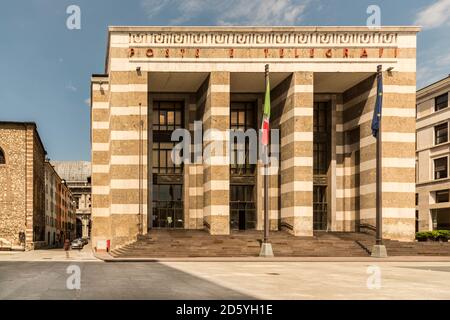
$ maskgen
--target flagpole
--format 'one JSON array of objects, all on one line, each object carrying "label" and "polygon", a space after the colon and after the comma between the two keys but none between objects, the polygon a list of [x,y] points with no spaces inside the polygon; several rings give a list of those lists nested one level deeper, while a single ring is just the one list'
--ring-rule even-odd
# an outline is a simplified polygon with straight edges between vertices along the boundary
[{"label": "flagpole", "polygon": [[[269,228],[270,224],[269,217],[269,203],[268,182],[269,148],[269,133],[267,133],[267,141],[261,144],[263,149],[264,171],[264,236],[262,244],[261,243],[260,257],[273,257],[273,252],[271,244],[269,240]],[[270,98],[268,98],[268,90],[270,90],[268,85],[269,81],[269,66],[267,63],[265,66],[265,95],[264,108],[266,108],[266,102],[270,105]],[[263,116],[263,124],[264,122],[264,115]],[[266,101],[267,98],[269,101]]]},{"label": "flagpole", "polygon": [[[381,144],[382,138],[382,117],[381,113],[378,114],[379,128],[377,133],[376,144],[376,203],[376,245],[383,245],[382,232],[382,187],[381,189],[382,183],[382,148]],[[377,71],[377,77],[382,77],[382,66],[378,64]]]},{"label": "flagpole", "polygon": [[[371,253],[372,257],[382,258],[387,257],[387,253],[386,248],[383,244],[382,229],[382,106],[382,99],[383,91],[380,92],[380,82],[382,87],[382,65],[377,65],[377,102],[380,98],[380,109],[376,116],[378,121],[378,129],[376,133],[376,241]],[[374,107],[377,108],[377,105]]]},{"label": "flagpole", "polygon": [[[265,154],[266,160],[264,164],[264,243],[268,243],[269,241],[269,217],[268,210],[269,206],[268,183],[268,166],[269,148],[269,144],[265,145]],[[265,88],[267,88],[267,84],[269,76],[269,66],[267,63],[265,66]]]}]

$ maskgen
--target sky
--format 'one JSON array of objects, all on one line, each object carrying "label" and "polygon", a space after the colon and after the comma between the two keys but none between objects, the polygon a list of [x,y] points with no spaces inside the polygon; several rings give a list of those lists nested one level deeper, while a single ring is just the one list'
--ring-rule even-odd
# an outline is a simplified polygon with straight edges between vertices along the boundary
[{"label": "sky", "polygon": [[[89,114],[90,78],[92,74],[104,73],[104,65],[108,25],[283,25],[287,26],[336,25],[348,25],[365,26],[369,15],[366,11],[369,5],[378,5],[381,10],[381,25],[419,25],[424,28],[418,35],[417,64],[417,84],[419,88],[450,75],[450,0],[401,0],[379,1],[353,0],[150,0],[130,0],[126,1],[112,0],[2,0],[0,6],[0,121],[32,121],[37,123],[39,133],[50,158],[54,160],[90,160],[90,123]],[[66,11],[70,5],[78,5],[81,13],[80,30],[67,29],[66,22],[70,15]]]}]

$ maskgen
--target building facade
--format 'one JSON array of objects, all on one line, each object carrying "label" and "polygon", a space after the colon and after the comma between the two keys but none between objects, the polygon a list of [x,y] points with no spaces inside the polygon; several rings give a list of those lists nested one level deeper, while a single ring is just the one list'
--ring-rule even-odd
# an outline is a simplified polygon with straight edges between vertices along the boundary
[{"label": "building facade", "polygon": [[6,122],[0,121],[0,240],[1,246],[11,249],[23,249],[28,250],[45,246],[45,186],[44,167],[46,151],[38,134],[36,124],[29,122]]},{"label": "building facade", "polygon": [[56,219],[57,223],[56,231],[57,229],[57,242],[58,246],[62,246],[67,238],[71,241],[76,238],[76,217],[75,202],[73,198],[72,194],[65,181],[58,176],[58,180],[56,184],[57,192],[56,198],[57,202],[57,206],[56,211],[57,215]]},{"label": "building facade", "polygon": [[72,194],[75,203],[76,217],[76,236],[86,238],[90,237],[91,227],[91,163],[87,161],[52,161],[52,163],[55,167],[55,169],[58,173],[65,181]]},{"label": "building facade", "polygon": [[46,224],[45,231],[45,239],[48,247],[54,247],[58,245],[57,239],[56,235],[57,235],[57,196],[57,185],[59,180],[60,180],[58,175],[48,160],[46,160],[45,165],[45,220]]},{"label": "building facade", "polygon": [[449,163],[450,153],[449,128],[450,110],[449,106],[450,76],[417,91],[417,140],[416,163],[417,167],[416,210],[416,230],[421,231],[450,229],[450,207],[449,192],[450,188]]},{"label": "building facade", "polygon": [[[269,209],[271,230],[285,230],[296,236],[312,236],[314,230],[372,232],[375,224],[375,140],[371,134],[371,122],[376,95],[376,69],[382,64],[384,86],[383,119],[383,233],[386,238],[412,241],[415,229],[415,116],[416,94],[416,27],[383,27],[376,29],[355,27],[109,27],[105,74],[93,75],[91,82],[92,195],[93,245],[109,240],[112,248],[123,245],[156,228],[204,229],[213,235],[230,234],[234,230],[263,229],[263,184],[262,163],[229,164],[234,146],[226,148],[230,141],[229,129],[245,131],[260,128],[265,87],[264,78],[265,64],[270,66],[271,99],[272,111],[270,124],[272,131],[272,155],[279,153],[279,161],[274,156],[269,169]],[[190,131],[193,157],[183,164],[174,163],[170,153],[179,140],[173,141],[171,135],[176,128]],[[256,147],[245,144],[245,152]],[[203,134],[196,137],[200,125]],[[221,144],[225,153],[218,151]]]}]

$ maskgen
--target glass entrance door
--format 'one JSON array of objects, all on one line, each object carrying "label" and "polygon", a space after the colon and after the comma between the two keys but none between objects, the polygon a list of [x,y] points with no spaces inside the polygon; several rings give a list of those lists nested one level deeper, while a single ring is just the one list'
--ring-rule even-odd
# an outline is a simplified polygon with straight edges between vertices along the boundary
[{"label": "glass entrance door", "polygon": [[256,229],[256,208],[254,200],[254,185],[230,185],[230,228],[233,230],[241,230]]},{"label": "glass entrance door", "polygon": [[314,186],[313,189],[313,230],[327,230],[327,205],[326,186]]},{"label": "glass entrance door", "polygon": [[182,185],[172,185],[167,184],[163,185],[153,185],[153,227],[156,228],[171,228],[169,229],[183,228],[183,213],[182,190]]}]

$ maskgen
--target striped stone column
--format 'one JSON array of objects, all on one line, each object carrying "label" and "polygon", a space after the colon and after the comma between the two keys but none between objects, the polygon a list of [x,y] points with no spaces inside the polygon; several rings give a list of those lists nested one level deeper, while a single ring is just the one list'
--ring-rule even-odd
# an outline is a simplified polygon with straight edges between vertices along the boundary
[{"label": "striped stone column", "polygon": [[148,80],[148,73],[132,71],[111,71],[110,76],[110,108],[111,112],[109,126],[111,136],[110,147],[110,160],[111,238],[113,247],[135,240],[140,231],[146,234],[147,226],[147,113],[148,96],[147,92]]},{"label": "striped stone column", "polygon": [[230,72],[212,72],[207,80],[207,86],[206,95],[204,95],[203,130],[203,147],[204,151],[203,166],[203,200],[204,206],[203,211],[204,223],[212,235],[226,234],[230,234],[229,197],[229,165],[228,142],[229,144],[228,130],[230,126]]},{"label": "striped stone column", "polygon": [[[383,73],[384,86],[383,103],[382,150],[383,156],[382,189],[383,237],[401,240],[412,240],[414,233],[415,203],[415,73],[405,72]],[[372,136],[371,123],[376,97],[376,80],[374,76],[363,81],[344,93],[344,130],[351,141],[346,148],[354,147],[355,139],[350,133],[358,129],[359,135],[358,143],[359,155],[359,161],[355,163],[349,163],[348,166],[359,173],[359,183],[346,188],[346,192],[352,195],[359,209],[356,216],[360,221],[362,227],[374,230],[376,213],[376,139]]]},{"label": "striped stone column", "polygon": [[336,159],[336,209],[333,220],[333,225],[332,230],[337,231],[344,231],[344,222],[343,224],[345,210],[344,201],[345,189],[344,185],[345,173],[345,154],[344,150],[345,146],[345,134],[343,128],[343,108],[342,97],[340,94],[336,105],[335,121],[336,123],[336,135],[335,133],[336,141],[335,143],[336,145],[335,149],[336,153],[335,157]]},{"label": "striped stone column", "polygon": [[[201,118],[198,114],[196,95],[190,95],[189,102],[187,108],[187,117],[186,121],[191,137],[191,162],[184,165],[184,188],[185,198],[184,209],[187,223],[185,225],[185,229],[203,229],[203,167],[201,159],[197,162],[194,158],[195,152],[194,129],[194,122]],[[196,138],[200,141],[198,148],[202,151],[202,137],[200,136]],[[198,125],[201,129],[202,126],[201,119]]]},{"label": "striped stone column", "polygon": [[99,76],[91,78],[91,141],[92,147],[91,152],[92,174],[91,178],[92,188],[91,204],[92,216],[92,237],[93,245],[96,246],[98,240],[105,240],[110,239],[111,233],[110,208],[110,181],[109,177],[110,167],[110,142],[109,121],[110,117],[109,98],[109,82],[108,77]]},{"label": "striped stone column", "polygon": [[389,238],[401,240],[414,240],[415,236],[415,157],[416,121],[415,117],[416,97],[416,72],[383,72],[384,85],[383,106],[383,122],[382,126],[383,132],[383,219],[383,235]]},{"label": "striped stone column", "polygon": [[353,102],[357,104],[358,100],[349,100],[344,104],[344,95],[339,95],[339,101],[336,106],[336,200],[336,231],[358,231],[359,219],[359,136],[359,126],[355,125],[354,119],[348,119],[348,113],[346,118],[345,110],[352,106]]},{"label": "striped stone column", "polygon": [[272,97],[274,108],[281,108],[280,128],[281,152],[280,156],[281,160],[281,227],[296,236],[313,236],[313,211],[312,207],[313,173],[313,72],[295,72],[274,89]]}]

